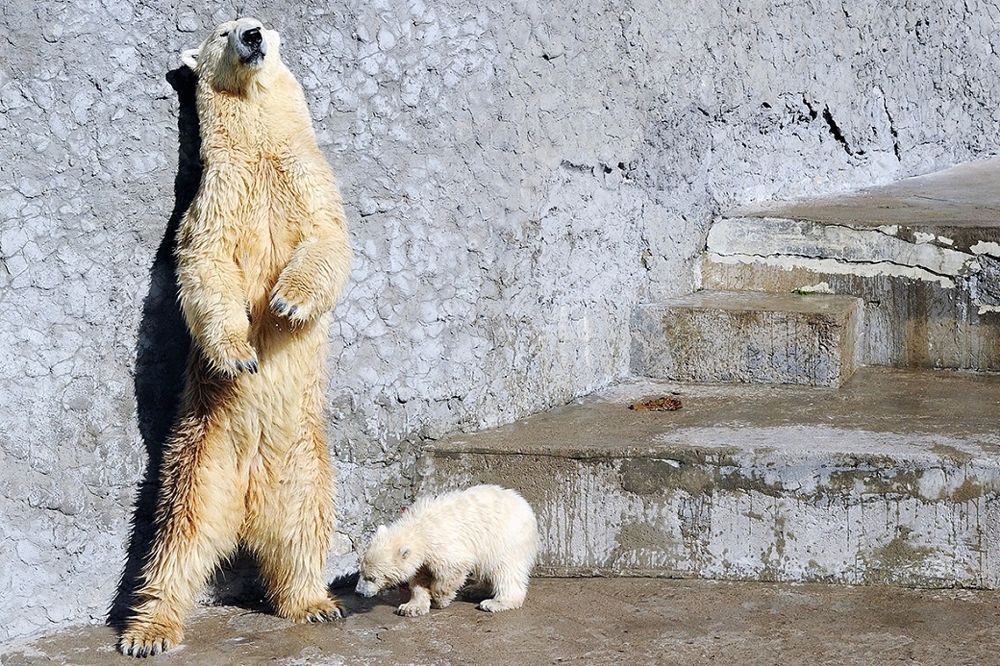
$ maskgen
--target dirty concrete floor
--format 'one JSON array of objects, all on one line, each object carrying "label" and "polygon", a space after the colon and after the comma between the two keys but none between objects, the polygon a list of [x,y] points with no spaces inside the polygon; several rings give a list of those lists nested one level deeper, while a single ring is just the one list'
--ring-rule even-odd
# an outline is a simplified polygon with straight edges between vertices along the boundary
[{"label": "dirty concrete floor", "polygon": [[[524,609],[495,615],[479,612],[471,602],[462,601],[418,619],[394,616],[395,590],[368,601],[342,590],[350,612],[346,620],[330,625],[295,625],[266,614],[233,607],[201,608],[190,617],[185,644],[144,663],[207,665],[404,664],[639,664],[838,665],[842,664],[975,665],[1000,664],[1000,593],[968,590],[937,590],[650,579],[594,578],[586,579],[534,579]],[[136,663],[114,652],[115,631],[104,626],[73,629],[0,648],[2,666],[69,664],[83,666]]]}]

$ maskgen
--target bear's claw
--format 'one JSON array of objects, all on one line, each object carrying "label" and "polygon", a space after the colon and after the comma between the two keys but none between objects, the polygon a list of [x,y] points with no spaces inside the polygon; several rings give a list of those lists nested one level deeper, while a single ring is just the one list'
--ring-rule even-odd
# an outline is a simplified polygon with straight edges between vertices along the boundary
[{"label": "bear's claw", "polygon": [[180,629],[170,627],[157,623],[142,623],[126,630],[121,637],[118,644],[119,651],[124,655],[142,658],[159,654],[167,651],[179,644],[182,637]]},{"label": "bear's claw", "polygon": [[287,292],[275,287],[270,300],[270,307],[273,312],[290,320],[295,323],[301,323],[307,321],[310,317],[311,308],[310,307],[308,297],[296,298],[294,294],[291,297]]},{"label": "bear's claw", "polygon": [[220,372],[226,376],[233,377],[245,372],[252,374],[259,370],[259,363],[255,348],[244,338],[237,335],[231,335],[221,340],[217,348],[212,350],[210,357],[213,366]]},{"label": "bear's claw", "polygon": [[292,318],[298,309],[298,306],[290,304],[278,296],[276,295],[272,301],[272,309],[278,314]]},{"label": "bear's claw", "polygon": [[331,596],[319,599],[313,602],[300,605],[296,604],[294,608],[278,608],[278,615],[299,622],[319,623],[330,622],[344,618],[346,613],[340,600]]},{"label": "bear's claw", "polygon": [[259,370],[258,361],[256,358],[251,358],[247,360],[238,360],[234,363],[237,373],[240,373],[245,371],[251,374],[255,374]]},{"label": "bear's claw", "polygon": [[121,644],[119,647],[123,655],[144,658],[157,655],[168,650],[172,647],[169,641],[165,640],[161,641],[155,641],[152,643],[139,643]]},{"label": "bear's claw", "polygon": [[306,620],[311,623],[318,623],[329,622],[344,618],[345,616],[343,609],[339,608],[320,610],[307,614]]}]

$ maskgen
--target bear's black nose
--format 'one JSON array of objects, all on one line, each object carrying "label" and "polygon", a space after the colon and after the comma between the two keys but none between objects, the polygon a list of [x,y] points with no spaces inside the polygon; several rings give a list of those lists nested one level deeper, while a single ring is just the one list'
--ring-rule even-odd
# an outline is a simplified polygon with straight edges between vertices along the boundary
[{"label": "bear's black nose", "polygon": [[260,28],[252,28],[243,32],[240,37],[241,37],[242,42],[253,50],[255,50],[259,48],[262,41],[262,37]]}]

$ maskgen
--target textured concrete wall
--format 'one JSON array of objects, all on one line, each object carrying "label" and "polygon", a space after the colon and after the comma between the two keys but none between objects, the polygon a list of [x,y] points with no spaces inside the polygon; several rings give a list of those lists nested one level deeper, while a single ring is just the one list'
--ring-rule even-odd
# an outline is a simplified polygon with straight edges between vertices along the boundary
[{"label": "textured concrete wall", "polygon": [[[353,281],[335,315],[330,437],[342,476],[341,525],[330,575],[351,570],[356,542],[369,522],[395,513],[411,492],[412,464],[424,439],[503,422],[604,385],[628,370],[628,315],[637,300],[691,291],[694,262],[713,214],[728,206],[756,199],[838,189],[931,169],[996,150],[996,2],[823,1],[686,3],[651,0],[495,3],[401,0],[287,3],[264,0],[239,7],[283,32],[285,58],[305,86],[322,146],[340,175],[358,252]],[[190,199],[198,175],[190,77],[178,69],[180,49],[195,46],[210,27],[235,15],[236,6],[142,0],[6,0],[0,14],[0,357],[0,640],[70,622],[101,621],[123,600],[118,578],[131,575],[143,551],[158,453],[169,420],[187,341],[174,303],[170,249],[177,220]]]}]

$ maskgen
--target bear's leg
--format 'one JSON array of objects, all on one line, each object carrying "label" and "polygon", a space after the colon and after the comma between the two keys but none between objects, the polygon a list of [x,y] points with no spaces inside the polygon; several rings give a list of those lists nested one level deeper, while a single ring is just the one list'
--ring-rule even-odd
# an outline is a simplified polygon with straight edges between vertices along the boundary
[{"label": "bear's leg", "polygon": [[478,607],[484,611],[495,612],[520,608],[526,597],[528,582],[530,571],[529,567],[512,564],[507,564],[500,567],[490,575],[494,597],[481,601]]},{"label": "bear's leg", "polygon": [[463,568],[446,572],[436,572],[435,577],[430,589],[431,597],[433,604],[438,608],[445,608],[450,605],[456,596],[459,589],[466,582],[467,574]]},{"label": "bear's leg", "polygon": [[461,589],[461,596],[466,600],[479,602],[486,598],[493,596],[493,590],[492,586],[488,580],[484,578],[478,578],[471,581]]},{"label": "bear's leg", "polygon": [[324,577],[324,569],[335,526],[335,477],[321,426],[315,424],[307,435],[252,473],[247,497],[248,515],[242,539],[256,556],[275,612],[280,616],[299,621],[322,622],[344,617],[343,605],[329,590]]},{"label": "bear's leg", "polygon": [[407,617],[415,617],[428,614],[431,606],[431,589],[433,585],[434,578],[426,567],[421,567],[413,578],[409,581],[410,593],[410,600],[398,606],[396,614]]},{"label": "bear's leg", "polygon": [[159,653],[179,644],[183,637],[183,619],[193,604],[193,600],[221,559],[233,553],[242,519],[245,483],[240,480],[235,450],[230,436],[209,417],[200,418],[189,416],[179,423],[172,436],[165,456],[157,507],[157,532],[151,553],[142,573],[142,587],[136,592],[139,601],[119,640],[119,649],[123,654],[141,657]]}]

